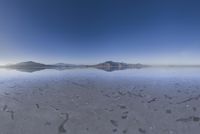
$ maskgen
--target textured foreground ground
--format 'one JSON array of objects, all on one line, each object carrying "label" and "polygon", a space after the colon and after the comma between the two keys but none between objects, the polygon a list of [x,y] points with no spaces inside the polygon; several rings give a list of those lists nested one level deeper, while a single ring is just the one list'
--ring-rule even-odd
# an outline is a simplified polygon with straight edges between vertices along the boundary
[{"label": "textured foreground ground", "polygon": [[141,78],[112,76],[108,77],[100,77],[96,74],[87,76],[70,75],[62,76],[56,75],[57,76],[41,77],[37,76],[33,77],[14,78],[10,79],[9,78],[0,80],[0,134],[71,134],[157,134],[199,134],[200,130],[200,79],[178,78]]}]

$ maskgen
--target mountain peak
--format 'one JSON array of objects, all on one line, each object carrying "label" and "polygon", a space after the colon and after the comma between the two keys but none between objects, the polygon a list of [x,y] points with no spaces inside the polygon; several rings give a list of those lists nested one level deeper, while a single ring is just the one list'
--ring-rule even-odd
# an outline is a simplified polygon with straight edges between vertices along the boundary
[{"label": "mountain peak", "polygon": [[25,62],[21,62],[16,64],[8,65],[8,67],[15,67],[19,68],[24,67],[32,67],[30,68],[34,67],[32,68],[38,67],[42,67],[47,66],[47,65],[39,63],[32,61],[29,61]]}]

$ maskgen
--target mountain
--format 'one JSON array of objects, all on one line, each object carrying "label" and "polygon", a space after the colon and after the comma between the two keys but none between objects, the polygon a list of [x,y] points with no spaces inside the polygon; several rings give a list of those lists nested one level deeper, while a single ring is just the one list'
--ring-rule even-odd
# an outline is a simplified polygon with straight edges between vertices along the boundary
[{"label": "mountain", "polygon": [[47,65],[35,62],[31,61],[27,61],[29,62],[23,62],[15,64],[9,65],[5,66],[7,67],[12,68],[46,68],[53,67],[51,65]]},{"label": "mountain", "polygon": [[129,64],[121,62],[119,62],[107,61],[99,64],[93,65],[78,65],[70,64],[60,63],[49,65],[44,64],[31,61],[27,61],[29,62],[23,62],[15,64],[4,66],[2,67],[6,68],[15,69],[21,71],[28,72],[32,72],[39,71],[45,69],[50,69],[63,70],[75,68],[89,68],[87,67],[100,69],[102,70],[112,72],[110,71],[122,70],[132,68],[139,68],[148,67],[148,66],[141,64]]},{"label": "mountain", "polygon": [[[61,67],[78,67],[79,65],[71,64],[59,63],[55,64],[52,66]],[[80,66],[81,66],[82,65],[80,65]]]},{"label": "mountain", "polygon": [[95,65],[98,67],[112,67],[110,66],[115,67],[113,66],[118,67],[124,67],[128,66],[128,64],[120,62],[106,61],[106,62]]},{"label": "mountain", "polygon": [[131,68],[135,68],[139,69],[140,68],[147,67],[147,65],[139,64],[140,63],[136,64],[129,64],[121,62],[106,61],[106,62],[91,66],[93,67],[107,71],[109,71],[122,70]]}]

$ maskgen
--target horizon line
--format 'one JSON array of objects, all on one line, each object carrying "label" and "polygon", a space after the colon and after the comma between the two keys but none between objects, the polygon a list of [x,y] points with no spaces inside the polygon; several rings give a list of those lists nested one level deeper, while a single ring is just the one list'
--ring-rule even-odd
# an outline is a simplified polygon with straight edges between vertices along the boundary
[{"label": "horizon line", "polygon": [[30,62],[38,63],[48,65],[62,64],[60,63],[64,64],[79,65],[96,65],[102,63],[104,63],[110,61],[119,63],[132,64],[139,64],[151,66],[155,67],[164,66],[173,66],[171,67],[176,66],[174,67],[179,66],[200,66],[200,64],[174,64],[170,63],[164,64],[156,63],[158,64],[153,63],[155,64],[146,64],[138,62],[136,63],[132,63],[120,61],[107,60],[103,62],[101,62],[90,64],[78,64],[77,62],[77,64],[62,62],[60,62],[49,64],[43,62],[39,62],[32,60],[29,60],[25,61],[19,62],[4,64],[0,64],[0,66],[14,65],[19,63]]}]

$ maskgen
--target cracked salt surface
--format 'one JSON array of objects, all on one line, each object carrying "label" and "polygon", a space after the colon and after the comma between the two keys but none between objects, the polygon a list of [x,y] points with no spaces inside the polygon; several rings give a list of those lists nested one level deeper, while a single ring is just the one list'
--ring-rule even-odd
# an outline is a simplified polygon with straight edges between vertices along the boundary
[{"label": "cracked salt surface", "polygon": [[106,72],[94,69],[80,69],[60,71],[51,70],[47,70],[31,73],[20,72],[9,70],[0,70],[0,128],[1,134],[42,134],[46,133],[51,134],[63,134],[67,133],[72,134],[134,134],[198,134],[200,130],[200,114],[199,109],[200,105],[199,101],[200,97],[200,69],[196,68],[180,69],[175,68],[165,69],[156,68],[152,69],[137,69],[112,72]]}]

